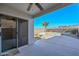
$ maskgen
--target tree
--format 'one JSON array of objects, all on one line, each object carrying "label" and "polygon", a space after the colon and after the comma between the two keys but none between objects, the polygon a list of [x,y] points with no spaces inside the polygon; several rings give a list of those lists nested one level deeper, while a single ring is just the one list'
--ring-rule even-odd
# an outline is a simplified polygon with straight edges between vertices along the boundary
[{"label": "tree", "polygon": [[45,32],[48,25],[48,22],[43,22],[43,26],[45,27]]}]

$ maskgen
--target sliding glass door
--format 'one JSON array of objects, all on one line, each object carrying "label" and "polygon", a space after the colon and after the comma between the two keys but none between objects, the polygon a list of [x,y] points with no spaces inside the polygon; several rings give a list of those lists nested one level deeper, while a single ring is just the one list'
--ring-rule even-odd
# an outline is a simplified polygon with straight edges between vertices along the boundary
[{"label": "sliding glass door", "polygon": [[21,19],[13,17],[2,15],[0,19],[0,39],[1,37],[0,41],[1,43],[0,44],[1,48],[1,52],[3,52],[13,49],[23,46],[28,44],[28,21],[26,20]]},{"label": "sliding glass door", "polygon": [[19,19],[18,22],[18,45],[19,47],[25,45],[29,44],[28,43],[28,21],[27,20]]},{"label": "sliding glass door", "polygon": [[17,29],[16,26],[17,28],[16,24],[16,20],[14,19],[2,18],[1,21],[1,37],[2,41],[1,39],[2,43],[2,52],[5,52],[6,51],[17,47],[17,36],[16,31],[17,33]]}]

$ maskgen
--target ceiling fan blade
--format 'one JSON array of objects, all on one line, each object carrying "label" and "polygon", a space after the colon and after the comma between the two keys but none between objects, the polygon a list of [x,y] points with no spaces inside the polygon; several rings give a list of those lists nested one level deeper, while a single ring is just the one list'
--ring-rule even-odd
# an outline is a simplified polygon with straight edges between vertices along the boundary
[{"label": "ceiling fan blade", "polygon": [[35,3],[36,6],[41,10],[43,10],[43,8],[39,3]]},{"label": "ceiling fan blade", "polygon": [[31,8],[33,3],[30,3],[27,9],[28,12]]}]

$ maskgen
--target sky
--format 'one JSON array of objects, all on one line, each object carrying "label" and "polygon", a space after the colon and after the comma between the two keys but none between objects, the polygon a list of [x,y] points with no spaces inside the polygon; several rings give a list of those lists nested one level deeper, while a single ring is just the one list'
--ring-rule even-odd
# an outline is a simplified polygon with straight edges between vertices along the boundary
[{"label": "sky", "polygon": [[59,26],[64,26],[75,25],[79,25],[79,3],[74,3],[76,4],[72,4],[70,5],[55,11],[41,16],[36,18],[34,18],[34,28],[37,29],[44,28],[43,24],[42,26],[43,22],[48,22],[48,26],[47,27],[48,29],[57,28]]}]

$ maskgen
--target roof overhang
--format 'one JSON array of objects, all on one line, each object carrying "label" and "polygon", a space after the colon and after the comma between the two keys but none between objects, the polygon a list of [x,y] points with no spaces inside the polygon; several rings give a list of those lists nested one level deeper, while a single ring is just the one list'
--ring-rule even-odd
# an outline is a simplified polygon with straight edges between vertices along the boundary
[{"label": "roof overhang", "polygon": [[[18,15],[20,12],[21,14],[28,15],[28,17],[30,16],[30,17],[35,18],[35,17],[39,17],[40,16],[57,10],[61,8],[63,8],[69,5],[71,5],[72,3],[39,3],[44,8],[44,10],[39,10],[39,8],[34,3],[33,6],[32,6],[30,11],[27,11],[27,9],[29,5],[29,3],[3,3],[3,4],[0,4],[0,11],[2,11],[5,12],[6,11],[7,13],[11,13],[11,11],[15,11],[15,14],[17,14],[18,11]],[[7,8],[7,10],[5,10],[5,8]],[[3,11],[4,8],[4,11]],[[9,12],[10,11],[10,12]]]},{"label": "roof overhang", "polygon": [[33,18],[46,14],[57,10],[61,8],[63,8],[67,6],[73,4],[71,3],[60,3],[56,4],[56,5],[51,7],[48,9],[41,11],[41,12],[34,15],[33,14]]}]

